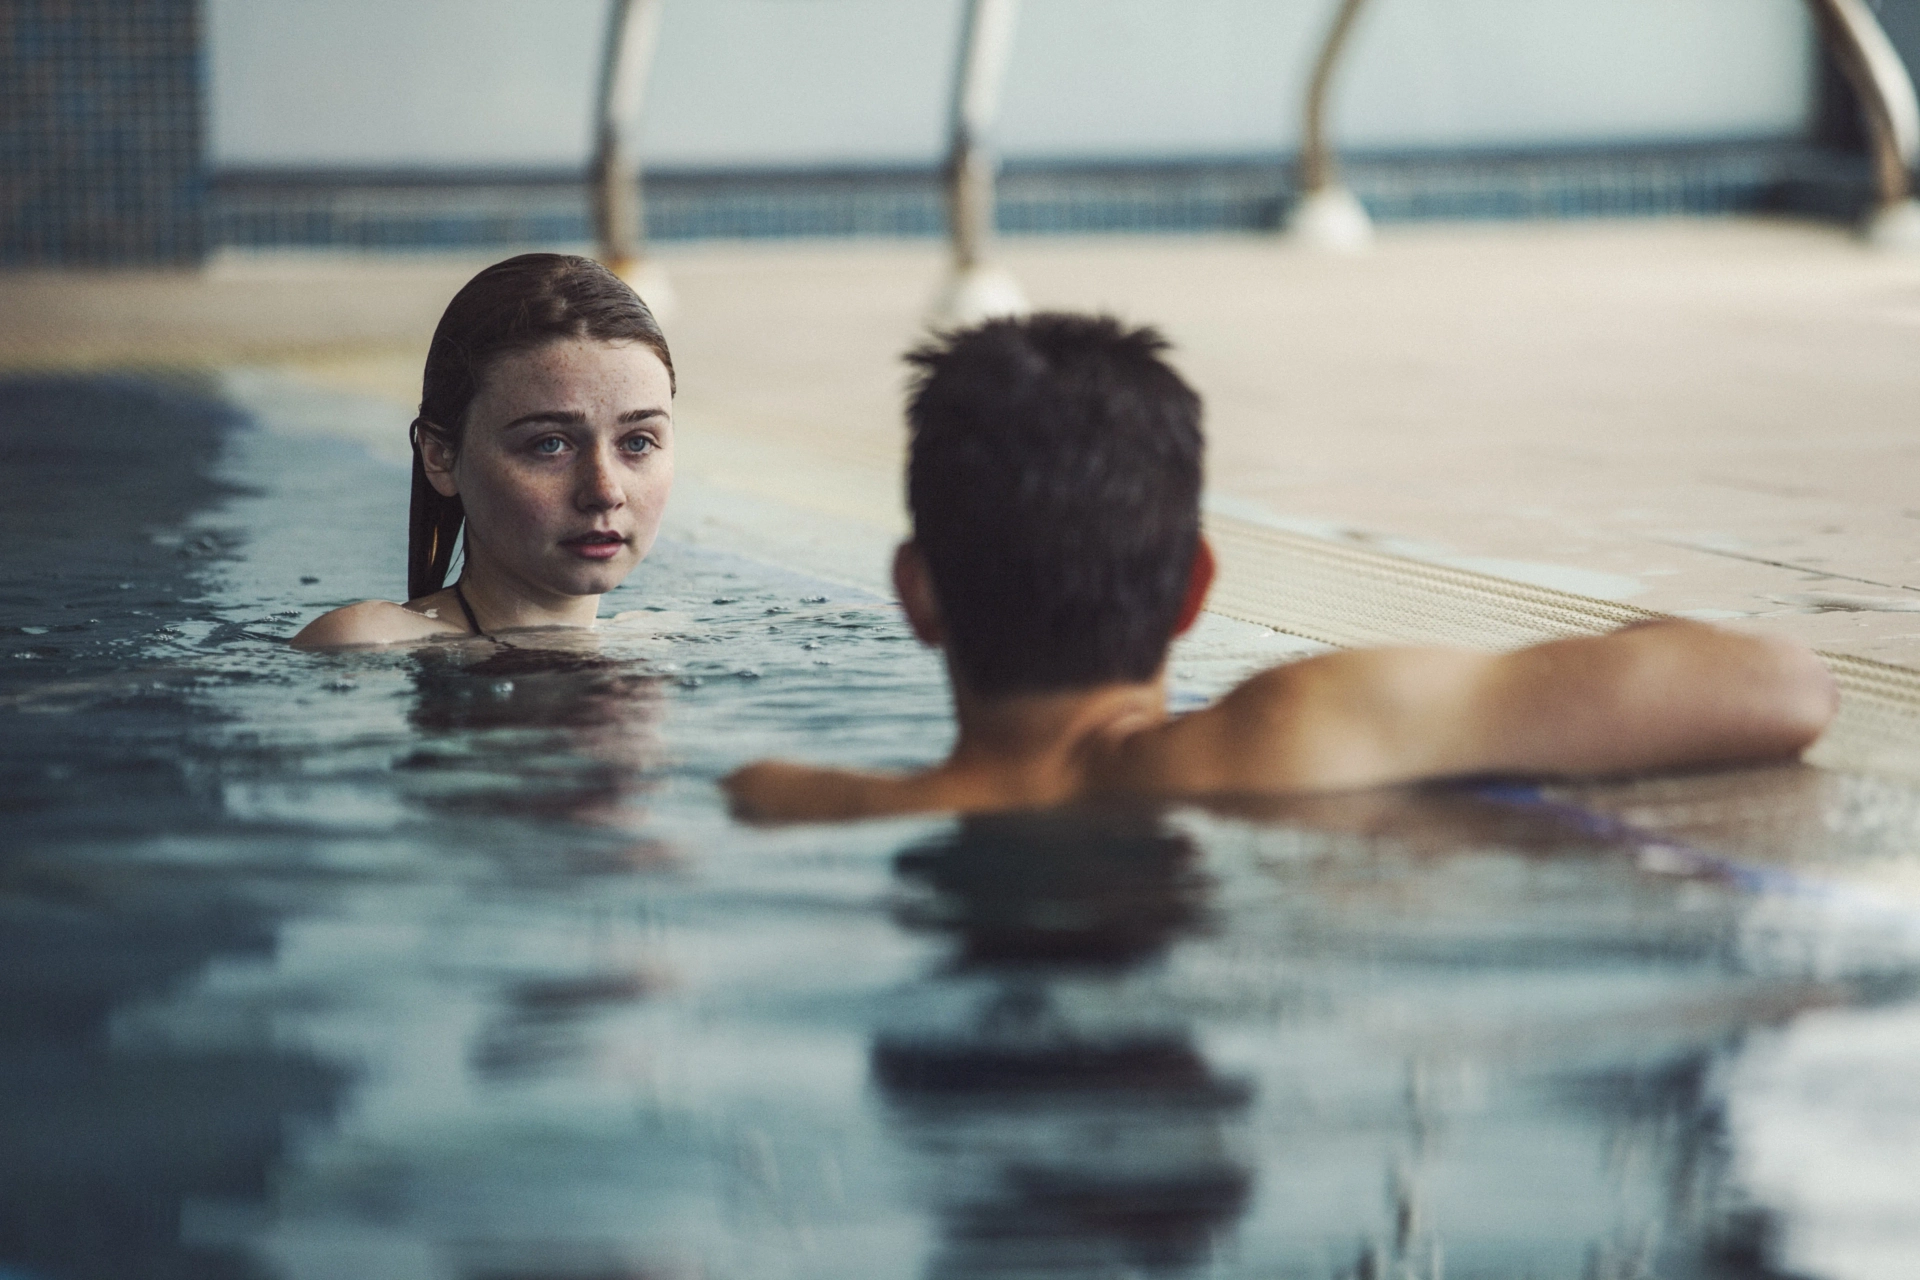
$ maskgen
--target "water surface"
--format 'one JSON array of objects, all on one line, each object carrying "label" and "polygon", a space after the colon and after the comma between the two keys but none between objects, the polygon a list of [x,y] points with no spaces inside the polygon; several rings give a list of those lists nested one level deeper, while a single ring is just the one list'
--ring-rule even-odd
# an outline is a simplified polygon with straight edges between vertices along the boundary
[{"label": "water surface", "polygon": [[[1791,769],[1586,789],[1432,789],[1259,806],[754,830],[728,820],[713,782],[741,760],[770,752],[893,766],[932,758],[947,740],[940,671],[881,598],[670,537],[607,606],[628,615],[597,636],[312,656],[283,640],[323,607],[392,592],[402,576],[405,474],[347,445],[253,421],[207,380],[97,377],[0,384],[7,499],[0,522],[0,1277],[807,1277],[1868,1276],[1915,1238],[1899,1134],[1920,1130],[1911,913],[1884,885],[1911,862],[1918,807],[1911,788]],[[1230,664],[1217,654],[1181,666],[1186,696],[1203,696]]]}]

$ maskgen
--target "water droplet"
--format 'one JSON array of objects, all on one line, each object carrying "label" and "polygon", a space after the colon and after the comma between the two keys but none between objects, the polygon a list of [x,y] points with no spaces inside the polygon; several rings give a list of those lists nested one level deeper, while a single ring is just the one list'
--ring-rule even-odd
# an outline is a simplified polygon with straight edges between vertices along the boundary
[{"label": "water droplet", "polygon": [[814,596],[803,597],[799,603],[813,605],[828,603],[828,597],[822,595]]},{"label": "water droplet", "polygon": [[695,688],[700,687],[703,683],[702,679],[697,676],[685,676],[678,682],[681,687],[686,688]]},{"label": "water droplet", "polygon": [[514,683],[509,680],[501,680],[493,683],[490,688],[493,695],[498,698],[502,698],[511,694],[514,688]]},{"label": "water droplet", "polygon": [[761,672],[752,668],[743,668],[738,670],[734,673],[738,678],[748,680],[756,680],[761,678]]}]

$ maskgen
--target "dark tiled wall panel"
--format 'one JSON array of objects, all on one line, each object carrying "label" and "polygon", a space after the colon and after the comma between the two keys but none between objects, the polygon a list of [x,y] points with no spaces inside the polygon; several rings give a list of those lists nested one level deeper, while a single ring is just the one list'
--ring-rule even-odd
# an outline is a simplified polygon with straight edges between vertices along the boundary
[{"label": "dark tiled wall panel", "polygon": [[[1383,221],[1701,215],[1772,211],[1840,218],[1857,217],[1872,194],[1864,159],[1794,140],[1490,155],[1350,156],[1344,174],[1374,217]],[[538,243],[583,243],[592,236],[584,185],[571,175],[473,176],[230,173],[217,176],[210,199],[210,238],[215,245],[248,248],[303,246],[383,250],[476,249]],[[1012,234],[1259,231],[1276,228],[1297,195],[1288,158],[1129,165],[1014,165],[1000,178],[996,224]],[[930,169],[838,173],[656,173],[645,179],[645,220],[653,240],[827,236],[936,236],[946,233],[945,201],[938,173]]]},{"label": "dark tiled wall panel", "polygon": [[0,265],[190,263],[203,257],[205,241],[200,21],[198,0],[0,0]]}]

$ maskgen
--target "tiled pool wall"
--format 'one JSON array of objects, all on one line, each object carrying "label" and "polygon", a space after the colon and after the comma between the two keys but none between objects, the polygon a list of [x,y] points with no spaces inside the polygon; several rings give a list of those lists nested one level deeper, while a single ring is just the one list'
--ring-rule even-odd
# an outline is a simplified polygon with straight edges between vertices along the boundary
[{"label": "tiled pool wall", "polygon": [[[1376,219],[1387,222],[1433,219],[1569,218],[1782,212],[1848,218],[1863,210],[1872,192],[1863,158],[1809,143],[1753,142],[1552,152],[1364,155],[1346,161],[1347,180]],[[432,175],[253,172],[218,175],[209,198],[210,239],[215,246],[251,249],[297,247],[407,250],[589,241],[592,235],[586,190],[578,177],[565,173]],[[1298,189],[1290,156],[1126,164],[1016,164],[1003,173],[998,192],[997,227],[1010,234],[1257,231],[1278,228]],[[941,174],[931,167],[842,171],[654,173],[644,180],[648,236],[657,241],[840,236],[939,237],[947,228]]]},{"label": "tiled pool wall", "polygon": [[203,87],[200,0],[9,0],[0,6],[0,233],[0,264],[188,263],[201,259],[206,247],[206,194],[202,92]]}]

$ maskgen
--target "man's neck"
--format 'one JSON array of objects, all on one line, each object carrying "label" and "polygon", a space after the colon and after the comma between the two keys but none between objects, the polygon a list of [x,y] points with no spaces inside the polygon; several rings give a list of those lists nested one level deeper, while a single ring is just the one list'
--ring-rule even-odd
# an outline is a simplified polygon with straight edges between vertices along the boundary
[{"label": "man's neck", "polygon": [[1119,683],[1081,690],[979,698],[956,682],[954,695],[958,735],[949,759],[934,771],[943,782],[972,796],[989,794],[1020,805],[1052,805],[1084,795],[1105,756],[1133,734],[1166,721],[1164,678],[1138,683]]}]

